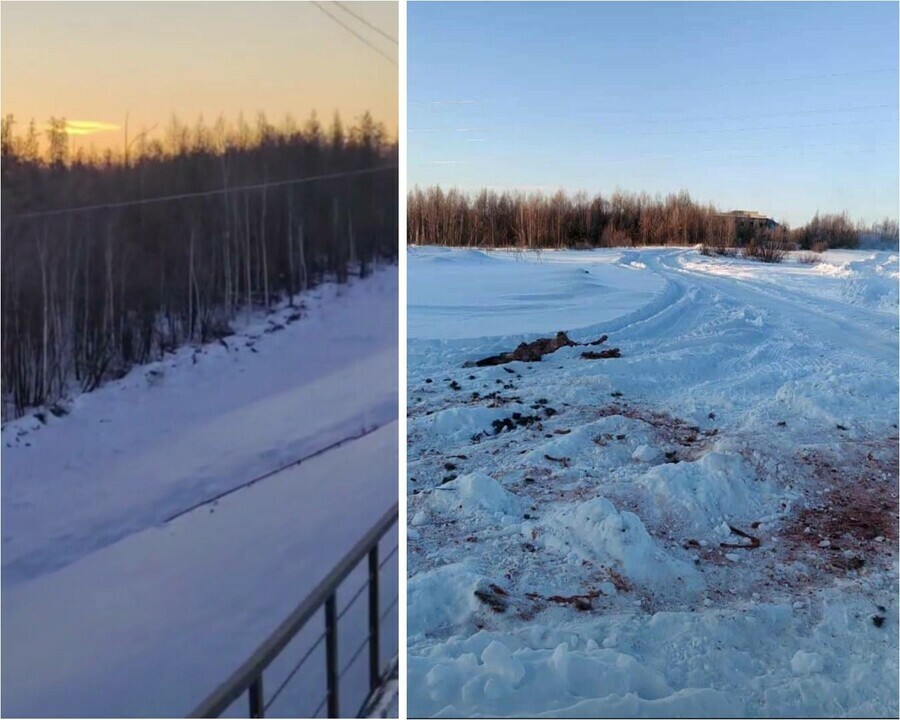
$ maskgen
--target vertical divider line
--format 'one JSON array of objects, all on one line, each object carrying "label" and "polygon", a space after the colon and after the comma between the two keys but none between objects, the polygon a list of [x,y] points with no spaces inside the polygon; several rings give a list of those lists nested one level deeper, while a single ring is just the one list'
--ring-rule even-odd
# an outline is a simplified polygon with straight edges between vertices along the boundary
[{"label": "vertical divider line", "polygon": [[339,685],[338,662],[337,627],[336,593],[332,592],[326,601],[325,606],[326,641],[326,672],[328,697],[327,706],[327,713],[329,718],[340,718],[339,703]]},{"label": "vertical divider line", "polygon": [[408,257],[407,253],[408,235],[407,217],[408,183],[408,4],[406,0],[398,0],[398,98],[399,102],[398,123],[398,192],[399,228],[398,249],[399,273],[398,311],[399,319],[398,330],[399,350],[398,397],[399,401],[398,426],[398,524],[397,533],[399,545],[397,570],[398,590],[399,595],[397,613],[398,620],[397,635],[398,711],[401,718],[407,717],[407,697],[406,676],[407,670],[406,635],[407,599],[406,593],[407,563],[406,547],[407,543],[406,509],[407,505],[407,457],[406,453],[407,423],[407,296]]},{"label": "vertical divider line", "polygon": [[368,562],[369,567],[369,648],[370,682],[370,692],[374,692],[378,686],[380,680],[379,605],[379,574],[378,543],[376,542],[369,554]]}]

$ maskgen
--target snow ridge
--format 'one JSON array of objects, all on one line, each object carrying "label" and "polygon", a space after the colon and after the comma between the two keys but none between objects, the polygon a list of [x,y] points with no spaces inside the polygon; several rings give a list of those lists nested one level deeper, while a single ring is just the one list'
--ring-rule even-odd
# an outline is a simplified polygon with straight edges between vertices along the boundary
[{"label": "snow ridge", "polygon": [[[539,257],[416,247],[409,258],[408,678],[410,714],[427,716],[891,716],[898,714],[897,613],[897,255],[870,251],[829,251],[812,267],[790,258],[778,267],[675,248],[542,253]],[[463,364],[560,331],[579,341],[607,334],[622,358],[585,360],[577,348],[565,347],[536,361],[477,368]]]}]

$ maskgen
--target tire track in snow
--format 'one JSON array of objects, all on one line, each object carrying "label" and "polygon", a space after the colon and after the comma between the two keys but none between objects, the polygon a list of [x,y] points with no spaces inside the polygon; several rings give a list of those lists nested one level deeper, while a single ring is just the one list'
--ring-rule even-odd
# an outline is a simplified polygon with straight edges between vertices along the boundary
[{"label": "tire track in snow", "polygon": [[[670,685],[656,697],[637,689],[641,702],[671,701],[678,711],[643,704],[644,713],[697,715],[681,702],[681,693],[715,693],[735,714],[796,715],[794,700],[813,678],[796,678],[790,662],[796,649],[816,649],[826,656],[821,695],[828,695],[832,681],[846,710],[873,714],[896,703],[884,661],[897,653],[873,648],[873,641],[885,640],[866,617],[882,584],[851,592],[844,586],[807,593],[805,576],[780,568],[776,578],[796,584],[768,591],[767,557],[761,553],[706,567],[710,597],[702,603],[674,604],[669,586],[659,583],[661,603],[635,613],[627,590],[597,601],[603,606],[593,617],[548,606],[532,614],[526,592],[574,594],[582,566],[551,557],[547,545],[520,545],[552,534],[559,505],[579,503],[600,489],[613,503],[638,515],[675,557],[685,558],[684,530],[674,531],[647,499],[650,487],[637,484],[649,470],[635,469],[632,443],[618,463],[613,440],[598,451],[592,446],[595,407],[623,394],[629,405],[663,410],[702,427],[708,412],[721,440],[710,463],[695,465],[700,478],[735,477],[713,471],[723,457],[745,458],[751,504],[729,500],[729,483],[710,484],[711,515],[734,516],[739,527],[759,519],[774,536],[808,478],[796,466],[795,450],[806,443],[841,449],[842,437],[822,414],[811,419],[805,406],[776,398],[776,390],[797,383],[799,398],[877,429],[884,418],[875,419],[870,409],[891,406],[870,392],[873,379],[895,383],[896,343],[886,322],[802,291],[782,293],[768,281],[780,277],[771,266],[723,262],[724,274],[752,269],[757,278],[711,277],[679,267],[679,259],[695,251],[655,249],[621,254],[631,272],[655,272],[666,283],[662,292],[650,302],[617,319],[589,328],[606,331],[623,352],[622,360],[586,365],[571,351],[550,362],[521,367],[509,377],[493,370],[473,370],[470,378],[455,364],[460,352],[420,354],[431,365],[410,365],[410,448],[420,461],[410,466],[407,481],[415,551],[410,553],[410,580],[419,582],[408,606],[422,613],[439,606],[453,607],[449,628],[429,619],[409,646],[412,707],[425,716],[444,709],[443,714],[598,714],[608,700],[597,688],[598,666],[611,657],[660,674]],[[557,412],[542,430],[523,429],[486,436],[477,444],[466,443],[465,433],[438,433],[426,416],[479,403],[441,383],[459,379],[465,391],[509,383],[507,414],[537,397],[553,398]],[[449,458],[461,474],[483,472],[521,501],[536,535],[511,511],[509,526],[495,521],[501,504],[483,509],[432,501]],[[547,694],[548,705],[534,705],[528,680],[485,699],[474,679],[489,677],[496,667],[485,647],[494,638],[534,674],[549,681],[561,676],[557,695]],[[527,614],[519,616],[471,603],[470,575],[498,583]],[[578,450],[576,431],[586,425],[583,456],[572,455],[572,467],[545,466],[547,441]],[[608,431],[622,433],[623,442],[647,442],[625,423]],[[673,479],[690,480],[695,468],[682,463]],[[566,557],[572,537],[563,529],[557,551]],[[444,577],[431,572],[448,566],[466,571]],[[778,620],[777,631],[761,637],[758,628]],[[823,612],[838,599],[837,620]],[[609,715],[640,714],[634,705]],[[759,478],[772,480],[772,490],[755,483]],[[812,477],[810,489],[821,492],[820,479]],[[586,678],[573,693],[571,678]],[[501,710],[491,703],[499,697],[508,704]],[[710,532],[705,539],[717,546],[719,539]],[[699,713],[720,717],[725,709]],[[846,401],[831,401],[846,389]],[[572,694],[587,699],[573,705]]]},{"label": "tire track in snow", "polygon": [[867,328],[872,318],[871,314],[851,305],[829,301],[819,296],[813,297],[781,288],[776,290],[737,276],[719,277],[673,264],[690,252],[682,250],[664,254],[658,258],[659,267],[666,273],[677,273],[691,277],[693,283],[704,284],[724,296],[729,297],[747,306],[762,308],[785,321],[796,329],[796,318],[784,312],[786,307],[802,313],[803,325],[802,330],[824,337],[835,334],[850,339],[855,338],[858,346],[865,345],[873,355],[897,345],[896,333],[889,339],[885,338],[886,333],[877,329],[871,330]]},{"label": "tire track in snow", "polygon": [[[718,346],[723,352],[705,379],[691,378],[691,393],[715,393],[731,401],[746,394],[759,395],[762,387],[770,387],[772,398],[783,385],[812,378],[859,373],[892,376],[894,365],[878,359],[897,356],[897,335],[893,326],[872,323],[873,316],[864,309],[796,291],[772,288],[768,281],[728,275],[718,276],[683,267],[682,261],[695,251],[681,249],[650,252],[639,258],[648,269],[685,288],[683,299],[655,315],[622,328],[615,339],[630,346],[628,356],[642,356],[658,363],[668,357],[677,362],[686,349],[702,357]],[[766,272],[770,266],[752,265],[754,272]]]}]

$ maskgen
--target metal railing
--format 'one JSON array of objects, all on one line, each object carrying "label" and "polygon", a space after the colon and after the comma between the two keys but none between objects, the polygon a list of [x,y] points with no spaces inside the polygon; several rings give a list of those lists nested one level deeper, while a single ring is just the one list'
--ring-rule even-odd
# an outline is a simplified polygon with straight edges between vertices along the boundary
[{"label": "metal railing", "polygon": [[[369,651],[369,692],[362,706],[364,708],[383,680],[380,663],[380,624],[397,602],[396,597],[382,613],[379,607],[379,571],[399,548],[395,547],[379,562],[379,542],[398,521],[399,503],[395,503],[322,581],[236,671],[192,711],[188,717],[209,718],[221,716],[245,691],[248,695],[250,718],[263,718],[267,710],[321,642],[325,641],[327,694],[312,716],[316,716],[325,704],[328,718],[340,717],[340,681],[342,672],[346,672],[368,643]],[[264,698],[263,673],[324,605],[325,630],[282,682],[267,703]],[[368,586],[368,634],[340,673],[338,662],[338,621]],[[340,585],[367,555],[368,557],[368,578],[339,615],[337,609],[337,592]]]}]

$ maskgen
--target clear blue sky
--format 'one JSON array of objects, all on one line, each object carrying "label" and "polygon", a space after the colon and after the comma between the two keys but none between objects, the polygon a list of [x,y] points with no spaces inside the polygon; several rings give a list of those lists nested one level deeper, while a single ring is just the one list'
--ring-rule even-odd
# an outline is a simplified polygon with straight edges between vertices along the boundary
[{"label": "clear blue sky", "polygon": [[898,3],[884,3],[484,3],[409,2],[408,12],[409,185],[477,188],[611,192],[616,189],[663,194],[686,188],[696,200],[713,202],[724,209],[755,209],[798,226],[817,212],[848,211],[854,218],[869,221],[898,215]]}]

